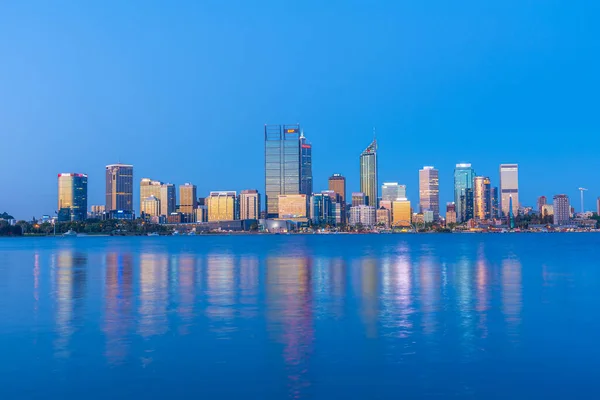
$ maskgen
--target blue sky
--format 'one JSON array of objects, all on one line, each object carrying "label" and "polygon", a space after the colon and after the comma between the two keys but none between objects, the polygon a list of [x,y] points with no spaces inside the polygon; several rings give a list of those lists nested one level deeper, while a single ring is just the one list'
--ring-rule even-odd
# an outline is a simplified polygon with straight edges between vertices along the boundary
[{"label": "blue sky", "polygon": [[418,168],[432,164],[440,170],[441,202],[452,201],[452,173],[456,162],[472,162],[478,174],[490,176],[497,185],[500,162],[519,162],[522,203],[533,205],[538,195],[569,194],[578,208],[578,186],[588,187],[587,208],[593,208],[600,189],[598,94],[600,90],[600,4],[592,1],[327,1],[187,1],[169,2],[147,1],[59,1],[3,1],[0,8],[0,208],[22,219],[53,212],[56,207],[56,173],[81,172],[89,174],[89,204],[104,204],[104,165],[119,161],[134,164],[136,182],[145,176],[177,184],[192,181],[202,196],[212,190],[239,190],[255,187],[264,193],[263,152],[263,124],[300,122],[313,145],[315,191],[325,189],[328,175],[338,172],[348,177],[349,191],[358,190],[359,154],[372,138],[372,128],[376,126],[380,149],[380,180],[405,183],[410,200],[418,201]]}]

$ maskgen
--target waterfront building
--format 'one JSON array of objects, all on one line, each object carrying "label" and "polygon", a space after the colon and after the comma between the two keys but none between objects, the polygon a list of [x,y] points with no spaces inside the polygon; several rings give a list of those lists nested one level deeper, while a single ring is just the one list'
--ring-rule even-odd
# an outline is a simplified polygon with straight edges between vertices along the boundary
[{"label": "waterfront building", "polygon": [[257,190],[253,189],[249,190],[242,190],[239,197],[240,209],[240,219],[245,220],[258,220],[260,216],[260,195]]},{"label": "waterfront building", "polygon": [[330,198],[331,205],[331,209],[329,223],[337,225],[343,223],[343,208],[344,204],[341,201],[341,196],[333,190],[325,190],[320,193]]},{"label": "waterfront building", "polygon": [[467,195],[467,191],[473,187],[473,178],[475,174],[474,170],[469,163],[456,164],[454,175],[454,201],[456,205],[457,217],[457,222],[464,222],[468,220],[469,215],[467,215],[468,210],[472,209],[472,204],[465,204],[469,197],[473,197]]},{"label": "waterfront building", "polygon": [[417,226],[420,225],[424,225],[425,223],[424,213],[413,213],[412,216],[412,220],[413,224]]},{"label": "waterfront building", "polygon": [[292,194],[290,195],[279,195],[278,202],[279,207],[279,211],[278,218],[282,219],[297,220],[304,220],[308,218],[307,201],[307,196],[304,194]]},{"label": "waterfront building", "polygon": [[109,213],[113,211],[123,211],[123,213],[113,213],[119,217],[124,216],[123,220],[133,217],[133,166],[125,164],[112,164],[106,166],[106,200],[105,211]]},{"label": "waterfront building", "polygon": [[473,190],[473,215],[475,219],[479,221],[484,220],[489,220],[491,217],[491,198],[490,181],[489,177],[477,176],[474,177]]},{"label": "waterfront building", "polygon": [[463,208],[459,210],[457,215],[462,217],[462,222],[468,221],[474,218],[474,193],[473,188],[468,188],[463,191],[463,193],[460,197],[460,206]]},{"label": "waterfront building", "polygon": [[297,124],[293,125],[265,125],[265,205],[268,218],[275,218],[280,215],[279,211],[278,200],[280,195],[293,195],[300,194],[301,172],[301,155],[300,126]]},{"label": "waterfront building", "polygon": [[102,218],[103,215],[105,211],[105,206],[103,205],[94,205],[90,206],[90,218]]},{"label": "waterfront building", "polygon": [[555,215],[554,214],[554,209],[552,204],[544,204],[541,206],[540,213],[540,217],[542,218]]},{"label": "waterfront building", "polygon": [[333,174],[328,180],[328,189],[334,191],[339,197],[338,201],[340,204],[339,211],[340,217],[340,222],[345,224],[346,220],[346,181],[345,177],[340,174]]},{"label": "waterfront building", "polygon": [[569,198],[566,194],[560,194],[553,196],[553,205],[554,225],[565,225],[569,224],[571,215],[571,208]]},{"label": "waterfront building", "polygon": [[392,226],[397,227],[406,227],[411,225],[412,221],[412,212],[411,205],[410,201],[405,198],[403,199],[398,199],[392,202]]},{"label": "waterfront building", "polygon": [[301,154],[300,159],[301,164],[300,183],[300,193],[309,196],[313,193],[313,186],[312,163],[312,146],[307,140],[304,135],[303,131],[302,131],[299,139],[300,143],[300,150]]},{"label": "waterfront building", "polygon": [[391,226],[391,210],[387,208],[380,207],[377,211],[376,214],[377,226],[381,226],[387,229]]},{"label": "waterfront building", "polygon": [[456,206],[454,202],[450,202],[446,204],[446,225],[451,224],[455,224],[457,221]]},{"label": "waterfront building", "polygon": [[148,178],[142,178],[140,182],[140,214],[142,211],[142,204],[145,199],[151,196],[153,196],[160,200],[161,198],[161,187],[163,183],[159,181]]},{"label": "waterfront building", "polygon": [[597,212],[596,210],[597,215],[599,215],[600,217],[600,197],[598,197],[597,200]]},{"label": "waterfront building", "polygon": [[423,214],[426,211],[432,211],[434,220],[437,221],[439,217],[439,171],[432,166],[424,166],[423,169],[419,170],[419,202],[420,210]]},{"label": "waterfront building", "polygon": [[366,200],[366,204],[376,207],[377,205],[378,189],[378,172],[377,149],[377,143],[375,138],[370,145],[360,154],[360,191],[365,194]]},{"label": "waterfront building", "polygon": [[160,215],[167,217],[172,213],[176,211],[176,192],[174,184],[168,183],[163,183],[160,188],[160,202],[161,208]]},{"label": "waterfront building", "polygon": [[490,191],[491,203],[491,218],[494,219],[499,218],[500,216],[499,202],[498,195],[498,187],[491,187]]},{"label": "waterfront building", "polygon": [[58,176],[58,218],[59,222],[66,221],[84,221],[87,217],[87,191],[88,175],[79,173],[60,173]]},{"label": "waterfront building", "polygon": [[519,196],[518,173],[518,164],[500,164],[500,204],[502,212],[505,216],[509,214],[509,206],[510,200],[512,197],[512,209],[513,215],[517,215],[519,207]]},{"label": "waterfront building", "polygon": [[219,221],[229,221],[237,219],[236,216],[237,212],[237,193],[234,191],[211,191],[209,195],[205,200],[208,211],[208,222]]},{"label": "waterfront building", "polygon": [[200,205],[196,208],[195,213],[195,222],[199,223],[204,222],[208,222],[208,207],[205,205]]},{"label": "waterfront building", "polygon": [[394,201],[402,198],[406,198],[406,185],[400,185],[396,182],[385,182],[382,186],[382,196],[381,201]]},{"label": "waterfront building", "polygon": [[140,214],[143,218],[147,219],[160,216],[161,207],[160,206],[160,199],[153,195],[143,199],[140,207]]},{"label": "waterfront building", "polygon": [[433,211],[429,210],[426,210],[420,214],[424,215],[423,216],[424,223],[433,223],[435,220]]},{"label": "waterfront building", "polygon": [[310,215],[311,221],[313,225],[326,224],[333,224],[332,217],[332,212],[331,208],[332,204],[330,195],[325,194],[322,193],[318,194],[313,194],[310,199]]},{"label": "waterfront building", "polygon": [[543,216],[542,211],[542,207],[547,204],[547,197],[545,196],[539,196],[537,200],[537,212],[542,216]]},{"label": "waterfront building", "polygon": [[352,206],[367,205],[367,200],[366,195],[362,192],[353,192],[352,195]]},{"label": "waterfront building", "polygon": [[190,183],[186,183],[179,186],[179,211],[183,214],[186,221],[189,222],[193,222],[195,211],[194,211],[197,207],[197,187]]},{"label": "waterfront building", "polygon": [[360,225],[366,228],[372,228],[376,223],[376,210],[374,206],[362,205],[352,206],[350,209],[350,226],[358,226]]}]

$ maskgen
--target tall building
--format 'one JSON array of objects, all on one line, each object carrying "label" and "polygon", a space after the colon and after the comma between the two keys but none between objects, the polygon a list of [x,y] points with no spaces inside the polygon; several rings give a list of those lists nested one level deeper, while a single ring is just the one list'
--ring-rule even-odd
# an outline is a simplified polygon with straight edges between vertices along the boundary
[{"label": "tall building", "polygon": [[152,217],[156,217],[160,216],[160,199],[153,195],[143,198],[140,208],[140,214],[146,219]]},{"label": "tall building", "polygon": [[510,198],[512,198],[512,211],[515,216],[518,214],[519,204],[518,175],[518,164],[500,164],[500,204],[503,215],[507,216],[509,213],[509,208]]},{"label": "tall building", "polygon": [[307,196],[304,194],[296,194],[292,195],[280,195],[278,200],[279,204],[279,213],[278,218],[283,219],[296,220],[300,219],[304,220],[308,218],[307,201]]},{"label": "tall building", "polygon": [[385,182],[382,186],[382,201],[394,201],[402,198],[406,198],[406,185],[400,185],[396,182]]},{"label": "tall building", "polygon": [[346,222],[346,181],[345,177],[340,174],[333,174],[328,181],[328,189],[333,191],[339,195],[339,206],[336,206],[336,214],[339,214],[339,220],[338,224]]},{"label": "tall building", "polygon": [[259,219],[260,213],[260,195],[257,190],[251,189],[253,190],[242,190],[239,197],[240,209],[240,220],[252,220]]},{"label": "tall building", "polygon": [[406,199],[398,199],[392,202],[392,226],[397,227],[407,227],[411,225],[412,221],[412,210],[410,201]]},{"label": "tall building", "polygon": [[473,199],[473,212],[475,220],[487,220],[491,218],[491,189],[490,181],[489,177],[477,176],[474,178]]},{"label": "tall building", "polygon": [[316,225],[323,224],[333,224],[332,207],[331,197],[326,194],[321,193],[319,194],[313,194],[310,199],[310,216],[312,224]]},{"label": "tall building", "polygon": [[208,210],[208,222],[217,221],[230,221],[236,219],[236,214],[237,193],[234,191],[212,191],[206,199],[206,203]]},{"label": "tall building", "polygon": [[559,194],[554,196],[553,197],[554,225],[567,225],[570,221],[570,210],[571,208],[569,198],[566,194]]},{"label": "tall building", "polygon": [[363,205],[367,205],[367,199],[365,194],[361,192],[353,192],[352,195],[351,199],[352,203],[351,203],[354,208],[354,206]]},{"label": "tall building", "polygon": [[352,206],[350,209],[349,224],[353,226],[358,226],[360,225],[366,228],[371,228],[375,225],[377,221],[376,216],[376,210],[374,206],[360,205],[356,206]]},{"label": "tall building", "polygon": [[540,216],[543,218],[554,215],[554,211],[553,206],[552,204],[545,204],[541,206]]},{"label": "tall building", "polygon": [[58,176],[58,221],[84,221],[87,217],[87,187],[88,175],[79,173],[60,173]]},{"label": "tall building", "polygon": [[124,164],[114,164],[106,166],[106,202],[105,211],[107,212],[116,211],[133,212],[133,166]]},{"label": "tall building", "polygon": [[450,224],[454,224],[457,222],[456,217],[457,215],[456,210],[456,206],[454,202],[450,202],[446,204],[446,225]]},{"label": "tall building", "polygon": [[466,188],[460,198],[460,203],[461,209],[459,210],[459,214],[462,218],[462,222],[468,221],[474,218],[474,192],[473,188]]},{"label": "tall building", "polygon": [[434,221],[439,220],[439,174],[438,170],[431,166],[424,166],[423,169],[419,170],[419,200],[420,210],[423,214],[426,211],[432,211]]},{"label": "tall building", "polygon": [[160,190],[160,196],[161,216],[169,216],[176,211],[176,193],[175,186],[170,183],[162,183]]},{"label": "tall building", "polygon": [[366,195],[366,204],[376,207],[377,205],[378,189],[378,177],[377,146],[375,138],[370,145],[360,154],[360,191]]},{"label": "tall building", "polygon": [[499,203],[498,196],[498,188],[496,187],[491,187],[490,191],[491,203],[491,218],[495,219],[500,217]]},{"label": "tall building", "polygon": [[537,212],[541,215],[539,216],[543,216],[542,213],[542,207],[547,204],[547,197],[545,196],[539,196],[537,200]]},{"label": "tall building", "polygon": [[597,200],[597,215],[600,215],[600,197],[598,197]]},{"label": "tall building", "polygon": [[300,159],[301,164],[300,179],[300,193],[308,196],[312,195],[313,191],[312,159],[312,146],[306,139],[302,131],[299,139],[300,143],[300,150],[301,154]]},{"label": "tall building", "polygon": [[467,189],[472,189],[473,185],[473,178],[475,174],[474,170],[470,164],[466,163],[456,164],[454,175],[454,199],[457,211],[457,222],[464,222],[468,220],[466,212],[470,207],[472,210],[472,204],[470,205],[464,203],[465,199],[468,197],[466,193]]},{"label": "tall building", "polygon": [[295,194],[300,194],[301,184],[301,157],[300,126],[297,124],[293,125],[265,125],[265,203],[267,218],[274,218],[278,217],[279,213],[278,201],[279,195]]},{"label": "tall building", "polygon": [[197,190],[196,186],[190,183],[186,183],[179,186],[179,211],[185,215],[187,221],[190,221],[190,217],[194,215],[194,211],[197,207]]},{"label": "tall building", "polygon": [[161,186],[163,183],[159,181],[153,180],[149,178],[142,178],[140,182],[140,214],[142,211],[142,204],[148,197],[153,196],[160,200],[161,192]]}]

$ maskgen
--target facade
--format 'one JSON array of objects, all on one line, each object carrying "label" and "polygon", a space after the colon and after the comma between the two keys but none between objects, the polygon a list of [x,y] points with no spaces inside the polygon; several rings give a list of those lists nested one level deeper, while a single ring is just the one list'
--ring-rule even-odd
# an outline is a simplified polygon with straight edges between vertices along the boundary
[{"label": "facade", "polygon": [[361,192],[353,192],[352,195],[352,206],[367,205],[367,199],[365,194]]},{"label": "facade", "polygon": [[240,219],[245,220],[258,220],[260,216],[260,195],[256,189],[252,189],[250,190],[242,190],[239,197]]},{"label": "facade", "polygon": [[372,228],[376,223],[376,211],[375,207],[366,205],[359,205],[357,206],[352,206],[350,209],[349,223],[353,226],[358,226],[360,225],[366,228]]},{"label": "facade", "polygon": [[278,203],[279,195],[293,195],[300,194],[301,174],[300,125],[265,125],[265,203],[267,218],[276,218],[280,214]]},{"label": "facade", "polygon": [[190,183],[186,183],[179,186],[179,210],[185,217],[186,221],[190,221],[190,216],[194,216],[194,211],[197,207],[197,190],[196,186]]},{"label": "facade", "polygon": [[420,210],[423,214],[426,211],[432,211],[434,220],[438,221],[440,212],[439,205],[439,171],[431,166],[424,166],[423,169],[419,170],[419,202]]},{"label": "facade", "polygon": [[600,215],[600,197],[598,197],[597,200],[597,212],[596,210],[597,215]]},{"label": "facade", "polygon": [[195,222],[199,223],[204,222],[208,222],[208,207],[205,205],[199,205],[197,209],[195,211]]},{"label": "facade", "polygon": [[279,211],[278,218],[283,219],[288,219],[292,220],[301,219],[308,219],[307,204],[308,206],[307,197],[305,194],[292,194],[290,195],[279,195],[278,201],[279,207]]},{"label": "facade", "polygon": [[459,214],[462,218],[462,222],[468,221],[474,218],[474,192],[473,188],[466,188],[460,198],[460,206],[463,208],[459,210]]},{"label": "facade", "polygon": [[322,194],[314,194],[310,199],[310,215],[311,221],[313,225],[326,224],[333,224],[332,211],[332,204],[330,195],[320,193]]},{"label": "facade", "polygon": [[387,208],[380,207],[376,212],[377,226],[379,226],[383,227],[387,229],[391,226],[391,210]]},{"label": "facade", "polygon": [[161,211],[160,215],[167,217],[172,213],[176,211],[176,193],[175,186],[170,183],[162,183],[160,190],[160,199]]},{"label": "facade", "polygon": [[142,200],[140,210],[141,215],[146,219],[160,216],[161,207],[160,206],[161,204],[160,199],[153,195],[152,195]]},{"label": "facade", "polygon": [[500,217],[500,213],[498,195],[498,188],[496,187],[491,187],[490,191],[491,203],[491,219],[495,219]]},{"label": "facade", "polygon": [[552,216],[554,215],[554,209],[552,204],[545,204],[541,206],[540,215],[543,219],[543,217]]},{"label": "facade", "polygon": [[208,213],[208,222],[219,221],[229,221],[237,219],[236,214],[237,193],[234,191],[212,191],[205,200]]},{"label": "facade", "polygon": [[465,202],[469,196],[467,196],[467,190],[473,188],[473,178],[475,174],[474,170],[470,164],[466,163],[456,164],[454,175],[454,201],[456,205],[457,217],[457,222],[464,222],[468,220],[466,213],[469,208],[472,208],[472,204],[470,205],[466,204]]},{"label": "facade", "polygon": [[92,205],[90,208],[90,217],[93,218],[101,218],[105,211],[105,206],[103,205]]},{"label": "facade", "polygon": [[127,216],[133,215],[133,166],[125,164],[114,164],[106,166],[106,201],[105,210],[106,212],[117,211],[124,211]]},{"label": "facade", "polygon": [[301,164],[300,183],[300,193],[309,196],[313,193],[312,159],[312,146],[306,139],[302,131],[299,139],[300,143],[300,150],[301,154],[300,159]]},{"label": "facade", "polygon": [[456,206],[454,202],[451,202],[446,204],[446,225],[450,224],[454,224],[457,222],[456,217]]},{"label": "facade", "polygon": [[473,198],[473,212],[475,220],[489,220],[491,217],[491,211],[492,207],[491,200],[491,186],[489,177],[476,176],[474,179]]},{"label": "facade", "polygon": [[161,196],[161,188],[162,182],[148,178],[142,178],[140,182],[140,213],[142,210],[142,204],[145,199],[151,196],[153,196],[160,200]]},{"label": "facade", "polygon": [[343,216],[343,208],[344,204],[341,201],[341,196],[333,190],[326,190],[321,192],[322,194],[327,196],[330,198],[331,206],[330,219],[329,223],[332,224],[339,225],[344,222],[342,218]]},{"label": "facade", "polygon": [[377,205],[378,189],[378,173],[377,150],[377,143],[375,138],[372,143],[360,154],[360,191],[366,195],[366,204],[376,207]]},{"label": "facade", "polygon": [[564,225],[569,224],[571,215],[571,208],[569,198],[566,194],[559,194],[554,196],[553,197],[554,225]]},{"label": "facade", "polygon": [[509,208],[510,198],[512,198],[512,211],[514,216],[518,215],[519,203],[518,168],[518,164],[500,164],[500,204],[502,213],[506,216],[509,215]]},{"label": "facade", "polygon": [[79,173],[60,173],[58,176],[58,218],[59,222],[66,221],[84,221],[87,217],[87,187],[88,175]]},{"label": "facade", "polygon": [[545,196],[539,196],[537,200],[537,211],[542,217],[542,207],[547,204],[547,197]]},{"label": "facade", "polygon": [[387,182],[382,185],[382,201],[394,201],[402,198],[406,198],[406,185],[400,185],[396,182]]},{"label": "facade", "polygon": [[337,224],[346,222],[346,181],[345,177],[340,174],[333,174],[328,181],[328,189],[333,191],[339,195],[339,199],[340,207],[336,208],[336,212],[339,216],[340,221]]},{"label": "facade", "polygon": [[410,201],[406,199],[401,199],[392,202],[392,227],[407,227],[411,225],[412,221],[412,210]]}]

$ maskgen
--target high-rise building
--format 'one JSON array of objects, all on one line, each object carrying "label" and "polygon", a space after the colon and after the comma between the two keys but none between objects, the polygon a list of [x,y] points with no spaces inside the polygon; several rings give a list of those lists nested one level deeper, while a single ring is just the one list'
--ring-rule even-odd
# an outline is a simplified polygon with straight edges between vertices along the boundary
[{"label": "high-rise building", "polygon": [[420,210],[423,214],[426,211],[432,211],[434,221],[437,221],[439,217],[439,174],[438,170],[431,166],[424,166],[423,169],[419,170],[419,200]]},{"label": "high-rise building", "polygon": [[354,206],[363,205],[367,205],[367,199],[365,194],[361,192],[354,192],[353,191],[351,199],[353,208]]},{"label": "high-rise building", "polygon": [[539,216],[543,216],[542,213],[542,206],[546,205],[547,203],[547,197],[545,196],[539,196],[537,200],[537,212],[541,215]]},{"label": "high-rise building", "polygon": [[160,197],[161,215],[168,217],[172,213],[176,211],[176,192],[174,184],[168,183],[162,183],[160,190]]},{"label": "high-rise building", "polygon": [[394,201],[398,199],[406,198],[406,185],[400,185],[396,182],[385,182],[382,186],[382,201]]},{"label": "high-rise building", "polygon": [[301,156],[300,127],[297,123],[296,125],[265,125],[265,204],[268,218],[274,218],[278,217],[279,213],[278,201],[279,195],[295,194],[300,194],[301,184]]},{"label": "high-rise building", "polygon": [[566,194],[559,194],[554,196],[553,197],[554,225],[565,225],[570,222],[571,208],[569,198]]},{"label": "high-rise building", "polygon": [[477,176],[474,177],[473,200],[473,212],[475,220],[487,220],[491,218],[491,198],[490,181],[489,177]]},{"label": "high-rise building", "polygon": [[140,214],[142,211],[142,204],[147,197],[153,196],[160,200],[161,192],[161,186],[163,183],[159,181],[153,180],[149,178],[142,178],[140,182]]},{"label": "high-rise building", "polygon": [[206,199],[206,203],[208,210],[208,222],[217,221],[230,221],[236,219],[237,193],[234,191],[211,191],[209,195]]},{"label": "high-rise building", "polygon": [[240,209],[240,220],[252,220],[259,219],[260,213],[260,195],[258,190],[252,189],[250,190],[242,190],[239,197]]},{"label": "high-rise building", "polygon": [[596,211],[597,215],[599,215],[600,217],[600,197],[598,197],[597,200],[597,213]]},{"label": "high-rise building", "polygon": [[338,224],[346,222],[346,181],[345,177],[340,174],[333,174],[328,181],[328,189],[333,191],[339,195],[339,206],[336,206],[336,214],[339,214],[339,220]]},{"label": "high-rise building", "polygon": [[473,188],[466,188],[463,193],[460,197],[460,204],[461,208],[459,214],[463,217],[462,222],[468,221],[474,218],[474,193]]},{"label": "high-rise building", "polygon": [[457,222],[456,217],[457,215],[456,210],[456,206],[454,202],[450,202],[446,204],[446,225],[450,224],[454,224]]},{"label": "high-rise building", "polygon": [[554,215],[554,211],[553,206],[552,204],[545,204],[541,206],[540,216],[543,218]]},{"label": "high-rise building", "polygon": [[310,216],[312,224],[316,225],[323,224],[333,224],[332,211],[332,206],[331,197],[326,194],[321,193],[319,194],[313,194],[310,199]]},{"label": "high-rise building", "polygon": [[196,186],[190,183],[186,183],[179,186],[179,212],[183,213],[186,219],[186,221],[190,221],[194,215],[194,211],[197,207],[197,190]]},{"label": "high-rise building", "polygon": [[297,220],[304,220],[308,218],[307,207],[307,196],[304,194],[294,194],[292,195],[279,195],[278,203],[279,205],[279,213],[278,218],[282,219]]},{"label": "high-rise building", "polygon": [[457,222],[464,222],[468,220],[466,213],[468,209],[472,209],[472,204],[470,205],[464,203],[465,199],[468,197],[466,193],[467,189],[472,189],[473,185],[473,178],[475,174],[474,170],[470,164],[466,163],[456,164],[454,175],[454,200],[456,205],[457,215]]},{"label": "high-rise building", "polygon": [[378,173],[377,150],[377,143],[375,138],[370,145],[360,154],[360,191],[366,195],[366,204],[376,207],[377,205],[378,189]]},{"label": "high-rise building", "polygon": [[300,149],[301,155],[300,160],[301,164],[300,179],[300,193],[309,196],[311,196],[313,192],[312,159],[312,146],[306,139],[302,131],[299,139],[300,143]]},{"label": "high-rise building", "polygon": [[360,205],[356,206],[352,206],[350,209],[349,224],[352,226],[358,226],[360,225],[366,228],[372,228],[376,223],[376,210],[374,206]]},{"label": "high-rise building", "polygon": [[507,216],[509,213],[509,208],[510,198],[512,198],[512,210],[515,217],[518,213],[519,205],[518,164],[500,164],[500,204],[503,215]]},{"label": "high-rise building", "polygon": [[58,176],[58,221],[84,221],[87,217],[87,187],[88,175],[79,173],[60,173]]},{"label": "high-rise building", "polygon": [[143,218],[147,219],[152,217],[156,217],[160,216],[161,209],[160,206],[160,199],[153,195],[151,195],[142,200],[140,208],[140,214]]},{"label": "high-rise building", "polygon": [[114,164],[106,166],[106,212],[119,211],[133,213],[133,166],[124,164]]},{"label": "high-rise building", "polygon": [[499,203],[498,196],[498,188],[496,187],[491,187],[490,191],[491,203],[491,218],[495,219],[500,217]]},{"label": "high-rise building", "polygon": [[392,202],[392,226],[397,227],[407,227],[411,225],[412,219],[412,213],[411,204],[409,200],[405,199],[398,199]]}]

